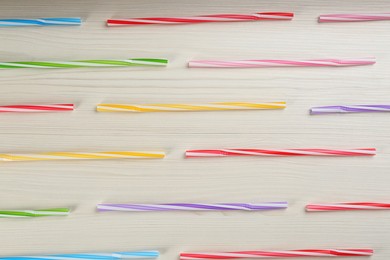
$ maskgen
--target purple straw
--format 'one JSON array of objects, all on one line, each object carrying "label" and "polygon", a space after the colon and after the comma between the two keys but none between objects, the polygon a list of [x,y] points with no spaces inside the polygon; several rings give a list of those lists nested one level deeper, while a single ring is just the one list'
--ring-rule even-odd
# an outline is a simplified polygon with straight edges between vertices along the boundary
[{"label": "purple straw", "polygon": [[310,113],[314,115],[317,114],[338,113],[352,113],[373,112],[390,112],[390,105],[352,105],[348,106],[331,106],[315,107],[311,108]]},{"label": "purple straw", "polygon": [[251,211],[260,210],[264,210],[283,209],[288,207],[288,202],[268,202],[266,203],[251,204],[245,203],[232,203],[210,204],[188,203],[182,203],[160,204],[98,204],[96,208],[100,211],[175,211],[179,210],[188,211],[199,211],[240,210]]}]

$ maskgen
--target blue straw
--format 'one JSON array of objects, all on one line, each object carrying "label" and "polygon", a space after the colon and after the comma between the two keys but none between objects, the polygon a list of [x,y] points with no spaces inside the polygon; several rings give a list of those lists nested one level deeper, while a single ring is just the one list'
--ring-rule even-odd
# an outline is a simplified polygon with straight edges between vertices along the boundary
[{"label": "blue straw", "polygon": [[4,27],[23,26],[70,26],[81,25],[81,18],[40,18],[36,19],[0,19],[0,27]]},{"label": "blue straw", "polygon": [[85,259],[96,260],[107,260],[130,259],[147,259],[156,258],[160,255],[158,251],[134,251],[130,252],[124,252],[102,253],[96,253],[74,254],[58,254],[54,255],[36,256],[24,256],[4,257],[0,257],[1,260],[63,260],[76,259],[80,259],[87,260]]}]

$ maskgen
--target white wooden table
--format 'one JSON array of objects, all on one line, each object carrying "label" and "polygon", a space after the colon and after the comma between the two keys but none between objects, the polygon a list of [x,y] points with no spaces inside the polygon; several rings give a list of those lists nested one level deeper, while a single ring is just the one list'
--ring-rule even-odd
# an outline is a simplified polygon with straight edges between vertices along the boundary
[{"label": "white wooden table", "polygon": [[[0,70],[0,104],[50,103],[75,102],[78,110],[70,113],[50,114],[0,114],[0,152],[91,151],[147,149],[164,149],[169,153],[166,159],[153,161],[133,160],[0,163],[0,209],[44,208],[70,206],[74,212],[67,218],[0,219],[0,255],[14,255],[154,249],[162,250],[161,259],[176,259],[180,251],[199,251],[357,247],[373,247],[377,253],[371,259],[388,259],[390,255],[390,213],[386,211],[364,212],[304,213],[304,204],[312,202],[366,201],[390,201],[390,138],[388,114],[367,114],[310,116],[307,111],[311,106],[366,103],[389,103],[390,91],[390,22],[317,24],[317,15],[338,12],[390,12],[389,0],[364,1],[360,0],[295,1],[231,0],[210,1],[206,0],[110,0],[56,1],[42,0],[2,0],[0,16],[6,18],[81,16],[86,22],[80,27],[22,28],[0,28],[0,61],[103,59],[141,57],[168,57],[171,63],[167,69],[124,68],[113,69]],[[210,112],[190,113],[111,114],[95,113],[95,104],[103,102],[145,103],[243,101],[275,101],[286,100],[289,106],[283,111]],[[218,148],[219,147],[295,148],[343,148],[376,147],[379,154],[373,158],[238,158],[186,160],[182,156],[186,149]],[[95,204],[102,202],[166,203],[173,202],[257,202],[288,200],[291,206],[287,211],[250,212],[106,213],[95,213]],[[221,70],[187,69],[186,62],[191,59],[299,58],[361,57],[376,56],[379,63],[373,66],[341,68],[290,68]],[[140,26],[129,28],[106,28],[104,22],[106,18],[188,15],[224,13],[251,13],[257,11],[293,11],[296,15],[294,21],[233,23],[217,23],[176,26]]]}]

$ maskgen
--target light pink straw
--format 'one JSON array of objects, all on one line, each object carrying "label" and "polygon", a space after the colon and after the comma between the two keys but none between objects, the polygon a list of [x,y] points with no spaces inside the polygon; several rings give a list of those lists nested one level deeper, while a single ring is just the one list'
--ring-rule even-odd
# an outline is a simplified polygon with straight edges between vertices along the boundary
[{"label": "light pink straw", "polygon": [[344,59],[326,59],[304,60],[229,60],[225,61],[217,60],[202,60],[190,61],[187,65],[191,68],[250,68],[273,67],[322,67],[326,66],[335,67],[350,66],[371,65],[376,63],[375,58],[372,57],[368,58]]},{"label": "light pink straw", "polygon": [[319,18],[319,22],[354,22],[371,21],[390,20],[390,13],[378,13],[376,14],[333,14],[321,15]]}]

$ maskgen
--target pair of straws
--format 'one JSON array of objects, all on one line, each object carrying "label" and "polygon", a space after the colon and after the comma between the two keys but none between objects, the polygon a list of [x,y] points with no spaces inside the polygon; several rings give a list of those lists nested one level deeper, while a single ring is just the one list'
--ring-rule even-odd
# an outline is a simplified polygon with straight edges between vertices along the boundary
[{"label": "pair of straws", "polygon": [[[247,251],[227,252],[215,253],[205,252],[183,253],[180,254],[180,259],[183,260],[210,259],[226,259],[249,258],[280,258],[303,257],[327,257],[331,256],[335,257],[360,256],[371,256],[375,252],[371,249],[359,249],[355,248],[353,249],[306,249],[294,250],[272,251],[266,250],[256,251]],[[101,253],[88,253],[66,254],[47,255],[39,256],[24,256],[4,257],[0,257],[1,260],[14,260],[18,259],[33,260],[47,260],[78,259],[105,260],[128,259],[149,259],[156,258],[160,255],[158,251],[137,251],[133,252],[123,252]]]},{"label": "pair of straws", "polygon": [[[278,109],[284,109],[286,106],[286,102],[251,103],[247,102],[218,102],[220,103],[198,104],[148,104],[142,105],[134,104],[99,104],[97,107],[97,111],[102,112],[152,112],[175,111],[213,111],[236,110],[255,110]],[[0,106],[0,112],[51,112],[72,111],[76,108],[74,104],[50,104],[46,105],[14,105]]]},{"label": "pair of straws", "polygon": [[[268,202],[264,203],[183,203],[153,204],[119,204],[105,203],[96,205],[99,211],[119,211],[126,212],[175,211],[254,211],[271,210],[286,209],[288,206],[288,202]],[[346,202],[342,203],[322,204],[308,204],[306,207],[306,211],[311,212],[334,211],[374,210],[379,210],[390,209],[390,203],[372,202]],[[56,216],[68,216],[71,210],[67,208],[55,208],[53,209],[31,210],[0,210],[0,217],[33,217]]]},{"label": "pair of straws", "polygon": [[[289,206],[287,202],[269,202],[260,204],[238,203],[210,204],[188,203],[155,204],[98,204],[96,208],[100,211],[115,211],[134,212],[157,211],[215,211],[238,210],[250,211],[269,210],[285,209]],[[343,203],[321,204],[310,204],[306,205],[306,211],[311,212],[338,211],[365,210],[390,210],[390,203],[372,202],[345,202]]]},{"label": "pair of straws", "polygon": [[[292,20],[294,16],[294,13],[278,12],[264,12],[266,13],[244,14],[222,14],[198,16],[182,17],[157,17],[137,18],[111,19],[107,20],[107,26],[123,26],[146,25],[158,24],[159,25],[169,25],[188,24],[214,22],[235,22],[248,21],[271,20]],[[320,15],[318,21],[322,23],[329,22],[354,22],[373,21],[390,20],[390,13],[378,13],[374,14],[364,13],[357,13],[355,14],[332,14]]]},{"label": "pair of straws", "polygon": [[[186,158],[205,157],[219,157],[242,156],[270,156],[275,157],[298,156],[330,156],[335,157],[366,156],[373,156],[377,153],[375,148],[360,148],[356,149],[346,149],[342,150],[326,149],[271,149],[230,149],[196,150],[187,150],[185,153]],[[39,161],[62,160],[81,160],[92,159],[96,160],[119,159],[138,159],[142,158],[151,159],[160,159],[165,157],[165,152],[161,151],[108,151],[106,152],[57,152],[35,153],[14,153],[0,154],[0,161],[6,162],[19,161]]]},{"label": "pair of straws", "polygon": [[[276,59],[263,59],[241,60],[195,60],[188,63],[188,68],[254,68],[277,67],[339,67],[354,66],[371,65],[376,63],[376,59],[372,57],[367,58],[361,58],[339,59],[336,58],[328,59],[296,60]],[[66,61],[32,61],[10,62],[0,62],[0,69],[33,68],[77,68],[90,67],[94,68],[99,67],[118,67],[141,66],[157,66],[159,67],[168,65],[168,60],[164,59],[150,58],[132,58],[134,59],[116,60],[88,60]]]},{"label": "pair of straws", "polygon": [[[212,204],[192,203],[181,203],[159,204],[98,204],[96,208],[100,211],[131,211],[135,212],[156,211],[252,211],[267,210],[284,209],[288,207],[288,202],[267,202],[265,203],[216,203]],[[55,209],[33,210],[0,210],[0,217],[32,217],[55,216],[68,216],[71,210],[67,208],[57,208]]]},{"label": "pair of straws", "polygon": [[[142,24],[178,24],[195,23],[218,22],[231,22],[250,21],[273,20],[291,20],[294,15],[293,13],[279,12],[259,12],[261,13],[249,14],[222,14],[188,17],[145,18],[123,19],[111,19],[107,20],[107,26],[129,25]],[[61,26],[68,25],[81,25],[81,18],[40,18],[36,19],[0,19],[0,27],[30,26],[50,26],[57,25]]]},{"label": "pair of straws", "polygon": [[[170,112],[193,111],[211,111],[234,110],[255,110],[284,109],[286,106],[286,102],[251,103],[245,102],[219,102],[221,103],[198,104],[97,104],[97,112]],[[390,105],[342,105],[340,106],[330,106],[314,107],[310,109],[310,113],[313,115],[335,113],[353,113],[376,112],[390,112]]]}]

